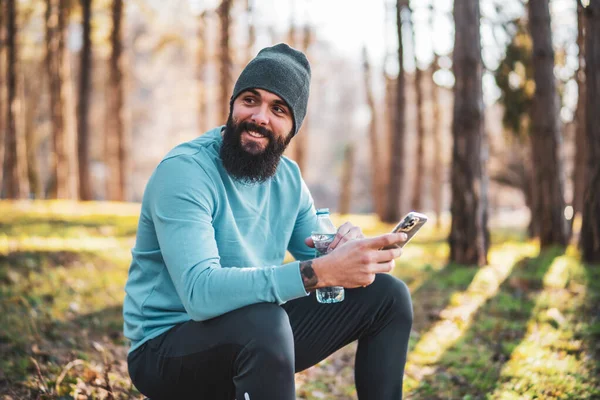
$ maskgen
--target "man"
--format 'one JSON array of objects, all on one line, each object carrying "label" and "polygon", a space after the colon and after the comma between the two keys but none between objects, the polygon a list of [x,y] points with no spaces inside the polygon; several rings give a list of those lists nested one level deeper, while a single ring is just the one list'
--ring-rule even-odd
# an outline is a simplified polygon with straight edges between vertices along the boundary
[{"label": "man", "polygon": [[[412,305],[406,285],[387,273],[402,250],[378,250],[385,246],[406,240],[405,234],[391,234],[365,239],[359,228],[347,223],[341,226],[328,254],[315,260],[310,235],[317,219],[312,199],[296,164],[281,154],[299,129],[306,114],[311,71],[306,56],[282,43],[263,50],[244,69],[234,87],[228,123],[174,149],[159,163],[145,190],[124,305],[125,335],[132,343],[127,362],[132,381],[142,393],[154,399],[203,399],[286,400],[295,398],[294,373],[310,367],[352,341],[358,340],[355,377],[359,399],[401,399],[402,381],[412,317]],[[319,287],[340,286],[347,288],[345,301],[337,304],[319,304],[312,292]],[[298,260],[282,265],[286,249]]]}]

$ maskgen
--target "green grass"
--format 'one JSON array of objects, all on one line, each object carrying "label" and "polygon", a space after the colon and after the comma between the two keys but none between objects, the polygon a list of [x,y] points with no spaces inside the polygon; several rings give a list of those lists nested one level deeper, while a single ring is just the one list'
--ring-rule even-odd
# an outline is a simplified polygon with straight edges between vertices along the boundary
[{"label": "green grass", "polygon": [[[522,230],[493,230],[489,266],[480,269],[461,265],[447,265],[448,247],[445,240],[447,232],[427,225],[405,249],[393,272],[408,284],[412,292],[415,317],[405,378],[405,397],[411,399],[600,399],[600,268],[580,264],[577,251],[570,247],[565,255],[553,249],[540,255],[535,244],[526,241]],[[0,202],[0,398],[106,398],[109,392],[116,398],[142,398],[129,381],[125,360],[127,348],[122,332],[121,306],[140,205],[93,202],[38,202]],[[353,352],[356,347],[351,345],[314,367],[296,375],[298,399],[356,399],[353,381]],[[336,216],[336,224],[348,220],[362,227],[365,234],[370,236],[391,230],[392,225],[380,223],[371,215]]]}]

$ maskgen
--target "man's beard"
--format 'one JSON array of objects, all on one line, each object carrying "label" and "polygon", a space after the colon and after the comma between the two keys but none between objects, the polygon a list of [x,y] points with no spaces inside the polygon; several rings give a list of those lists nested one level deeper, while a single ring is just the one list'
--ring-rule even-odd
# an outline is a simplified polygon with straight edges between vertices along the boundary
[{"label": "man's beard", "polygon": [[[251,122],[241,122],[236,125],[230,113],[224,132],[222,144],[220,150],[220,156],[224,167],[229,174],[234,178],[245,183],[262,183],[274,175],[282,155],[289,143],[292,137],[291,132],[286,138],[278,139],[272,131]],[[267,145],[263,151],[257,154],[253,154],[244,149],[241,142],[241,136],[244,131],[253,131],[265,136],[269,140]],[[254,143],[249,143],[248,146],[257,145]]]}]

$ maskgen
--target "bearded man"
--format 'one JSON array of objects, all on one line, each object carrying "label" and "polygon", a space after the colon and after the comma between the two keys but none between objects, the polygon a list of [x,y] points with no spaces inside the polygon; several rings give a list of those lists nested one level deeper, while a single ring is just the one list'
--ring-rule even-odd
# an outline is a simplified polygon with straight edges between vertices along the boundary
[{"label": "bearded man", "polygon": [[[210,130],[193,141],[176,146],[159,164],[146,185],[124,303],[124,331],[131,344],[128,356],[129,375],[140,392],[154,399],[290,400],[295,398],[294,373],[311,367],[348,343],[358,340],[354,377],[359,399],[400,399],[409,336],[412,323],[412,303],[405,283],[388,274],[401,249],[379,250],[407,239],[403,233],[364,238],[360,228],[346,222],[340,227],[328,254],[315,260],[311,232],[317,220],[315,206],[297,165],[282,154],[297,133],[306,114],[310,82],[310,66],[304,54],[283,44],[263,49],[245,68],[234,86],[227,125]],[[335,304],[318,304],[313,292],[320,287],[345,286],[345,301]],[[297,261],[283,264],[287,249]]]}]

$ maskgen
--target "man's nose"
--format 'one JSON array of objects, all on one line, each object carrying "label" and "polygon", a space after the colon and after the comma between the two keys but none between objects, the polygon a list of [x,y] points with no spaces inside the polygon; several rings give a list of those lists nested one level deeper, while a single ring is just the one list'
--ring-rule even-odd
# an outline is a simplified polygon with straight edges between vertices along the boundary
[{"label": "man's nose", "polygon": [[257,108],[252,116],[252,121],[258,125],[267,125],[268,123],[267,111],[268,111],[266,106],[261,105],[261,106]]}]

